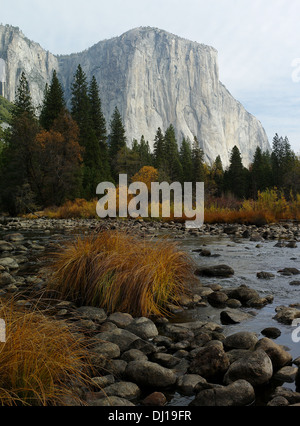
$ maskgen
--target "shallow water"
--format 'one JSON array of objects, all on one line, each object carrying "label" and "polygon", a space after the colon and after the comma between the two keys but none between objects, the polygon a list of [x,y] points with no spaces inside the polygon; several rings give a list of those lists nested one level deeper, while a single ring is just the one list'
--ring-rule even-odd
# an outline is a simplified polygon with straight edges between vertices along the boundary
[{"label": "shallow water", "polygon": [[[242,308],[245,312],[250,311],[256,314],[251,320],[235,325],[223,326],[223,334],[227,336],[242,331],[248,331],[257,333],[259,338],[263,338],[261,331],[268,327],[275,327],[281,330],[282,335],[276,339],[276,343],[287,347],[294,359],[300,356],[300,343],[294,343],[292,337],[293,327],[281,324],[272,318],[276,315],[275,308],[281,305],[287,306],[296,303],[300,303],[300,287],[290,287],[290,282],[300,279],[300,276],[283,276],[277,272],[282,268],[291,267],[300,269],[300,243],[296,249],[284,248],[275,248],[276,241],[268,241],[260,243],[261,247],[257,248],[258,243],[245,240],[234,241],[227,237],[219,237],[205,236],[203,237],[193,237],[180,242],[180,246],[189,252],[199,267],[221,264],[226,264],[234,269],[236,275],[225,279],[200,277],[202,285],[219,284],[224,288],[238,287],[243,284],[258,291],[261,296],[274,295],[274,302],[261,309],[247,308]],[[224,309],[217,309],[209,306],[205,308],[198,308],[191,310],[187,310],[173,318],[171,322],[189,322],[197,320],[205,321],[207,320],[215,322],[221,325],[220,314]],[[197,253],[192,252],[196,249],[203,248],[203,246],[214,254],[220,255],[220,257],[202,257]],[[261,280],[256,277],[257,273],[263,271],[273,273],[276,277],[270,280]],[[185,404],[188,399],[181,399],[177,394],[171,404]],[[284,386],[295,390],[295,384],[284,384]]]}]

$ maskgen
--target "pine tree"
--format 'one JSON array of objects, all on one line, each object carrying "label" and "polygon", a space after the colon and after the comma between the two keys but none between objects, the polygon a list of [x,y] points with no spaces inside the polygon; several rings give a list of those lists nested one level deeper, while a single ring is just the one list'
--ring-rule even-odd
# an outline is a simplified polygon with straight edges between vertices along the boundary
[{"label": "pine tree", "polygon": [[190,141],[183,138],[180,150],[180,160],[182,167],[183,172],[183,176],[182,181],[185,182],[192,182],[193,178],[193,166],[192,151]]},{"label": "pine tree", "polygon": [[179,156],[178,145],[175,134],[175,130],[172,124],[168,128],[165,133],[164,140],[164,150],[166,169],[164,170],[169,178],[170,182],[177,182],[175,181],[181,182],[183,173],[182,169],[182,165],[181,165]]},{"label": "pine tree", "polygon": [[230,161],[230,165],[228,170],[225,174],[225,180],[226,190],[234,195],[238,198],[243,199],[246,195],[246,178],[245,169],[243,165],[242,160],[241,154],[237,146],[234,146],[231,153]]},{"label": "pine tree", "polygon": [[219,197],[221,196],[224,190],[224,171],[222,161],[220,156],[217,156],[215,162],[214,162],[212,167],[211,174],[213,180],[216,186],[215,191],[215,195]]},{"label": "pine tree", "polygon": [[18,117],[26,113],[28,117],[33,118],[35,115],[30,91],[28,82],[26,77],[25,72],[22,72],[17,89],[15,102],[14,103],[14,107],[12,112],[14,120],[18,119]]},{"label": "pine tree", "polygon": [[165,139],[162,131],[160,127],[158,129],[155,136],[154,143],[154,150],[153,155],[154,161],[154,165],[156,169],[160,169],[165,168],[166,159],[165,156]]},{"label": "pine tree", "polygon": [[46,85],[43,103],[40,118],[40,124],[44,129],[49,131],[53,124],[55,120],[59,117],[66,107],[64,97],[64,92],[62,87],[58,79],[56,71],[54,70],[50,86]]},{"label": "pine tree", "polygon": [[111,120],[110,127],[111,130],[109,139],[110,139],[109,151],[113,178],[116,180],[117,178],[117,172],[115,167],[117,158],[119,151],[126,149],[126,136],[124,127],[120,113],[116,106]]},{"label": "pine tree", "polygon": [[192,147],[192,160],[193,182],[205,182],[206,174],[204,164],[204,153],[200,146],[199,142],[196,137],[194,137],[194,141]]},{"label": "pine tree", "polygon": [[91,117],[93,129],[97,138],[99,144],[102,166],[102,177],[103,181],[111,181],[111,174],[109,158],[108,152],[106,123],[104,115],[102,111],[102,107],[101,100],[99,94],[99,88],[95,77],[93,75],[89,88],[89,96],[91,108]]},{"label": "pine tree", "polygon": [[258,191],[263,191],[272,186],[272,175],[271,158],[269,152],[262,152],[261,148],[257,146],[255,153],[253,162],[250,173],[251,177],[251,196],[256,199]]},{"label": "pine tree", "polygon": [[35,204],[36,192],[34,190],[38,191],[39,183],[36,177],[35,138],[38,131],[38,122],[35,116],[34,109],[27,79],[23,71],[20,79],[16,94],[12,116],[12,120],[11,127],[6,134],[6,143],[2,154],[4,167],[1,171],[1,198],[2,206],[13,215],[26,211]]},{"label": "pine tree", "polygon": [[97,185],[103,180],[103,167],[99,143],[97,139],[96,133],[93,127],[92,115],[91,111],[92,109],[90,99],[88,93],[88,85],[86,76],[82,69],[81,65],[79,65],[75,74],[72,86],[71,113],[79,128],[80,133],[79,142],[84,149],[83,160],[83,167],[82,196],[88,199],[95,197]]}]

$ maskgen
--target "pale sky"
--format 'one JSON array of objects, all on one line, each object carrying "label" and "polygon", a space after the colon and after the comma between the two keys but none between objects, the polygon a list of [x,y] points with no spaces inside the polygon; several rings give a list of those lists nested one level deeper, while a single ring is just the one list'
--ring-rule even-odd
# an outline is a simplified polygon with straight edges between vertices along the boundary
[{"label": "pale sky", "polygon": [[14,0],[2,2],[0,19],[2,23],[19,27],[26,36],[54,54],[67,54],[81,51],[102,40],[117,36],[133,28],[141,26],[150,26],[159,28],[185,38],[212,46],[219,51],[220,79],[235,98],[241,102],[249,112],[256,116],[262,122],[271,143],[275,133],[284,136],[288,136],[294,150],[300,152],[300,0],[143,0]]}]

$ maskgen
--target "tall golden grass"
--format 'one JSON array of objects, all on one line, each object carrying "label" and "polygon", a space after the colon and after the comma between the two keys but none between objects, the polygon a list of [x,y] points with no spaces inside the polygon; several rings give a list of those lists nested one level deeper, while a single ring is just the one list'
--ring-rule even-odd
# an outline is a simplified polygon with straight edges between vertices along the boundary
[{"label": "tall golden grass", "polygon": [[12,301],[0,302],[0,318],[4,319],[6,324],[6,343],[0,343],[0,406],[7,406],[21,405],[32,406],[65,405],[65,397],[72,397],[80,403],[80,398],[72,390],[72,386],[88,386],[89,381],[85,372],[89,367],[88,352],[82,341],[71,333],[69,327],[60,321],[52,319],[37,311],[25,312],[16,307]]},{"label": "tall golden grass", "polygon": [[300,220],[300,195],[294,196],[291,193],[288,201],[283,192],[273,188],[262,192],[258,192],[258,196],[257,200],[246,200],[239,206],[234,208],[226,207],[219,207],[212,203],[209,207],[205,209],[205,223],[237,223],[261,225],[277,222],[283,220]]},{"label": "tall golden grass", "polygon": [[64,299],[70,300],[80,305],[86,305],[104,308],[108,312],[126,312],[136,316],[167,315],[167,303],[177,303],[180,296],[188,293],[189,285],[195,282],[193,262],[187,253],[179,250],[177,244],[164,239],[157,241],[145,241],[123,232],[107,231],[96,235],[79,238],[69,243],[59,252],[55,255],[56,259],[50,270],[54,271],[48,288]]},{"label": "tall golden grass", "polygon": [[[205,223],[233,223],[254,224],[261,225],[282,220],[300,220],[300,194],[294,196],[291,193],[288,201],[283,193],[274,188],[262,192],[258,192],[257,200],[252,200],[238,201],[231,197],[221,199],[210,199],[205,201],[205,212],[204,219]],[[90,219],[97,218],[96,208],[97,200],[88,201],[81,199],[66,202],[62,207],[50,208],[38,213],[38,215],[56,219],[62,219],[77,218]],[[170,209],[171,213],[169,218],[164,218],[163,221],[169,221],[184,222],[191,219],[186,218],[184,214],[179,218],[174,217],[174,207],[172,204]],[[35,218],[36,216],[28,214],[27,218]],[[149,204],[149,217],[151,217],[151,207]],[[117,193],[117,206],[118,204],[118,191]],[[128,201],[133,198],[129,196]]]}]

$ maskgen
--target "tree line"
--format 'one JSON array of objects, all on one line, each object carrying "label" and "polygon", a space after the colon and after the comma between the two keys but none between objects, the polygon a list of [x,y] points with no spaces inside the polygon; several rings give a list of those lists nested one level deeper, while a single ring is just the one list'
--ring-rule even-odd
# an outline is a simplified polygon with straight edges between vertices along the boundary
[{"label": "tree line", "polygon": [[98,85],[94,75],[89,83],[85,73],[79,65],[74,76],[71,88],[71,109],[67,109],[63,89],[55,70],[50,85],[46,85],[40,115],[36,114],[25,73],[21,75],[11,115],[10,126],[2,137],[2,148],[0,152],[0,208],[14,215],[54,205],[59,206],[67,200],[78,198],[93,199],[96,195],[96,187],[101,182],[108,181],[117,183],[119,174],[124,173],[131,178],[145,166],[151,166],[158,170],[159,181],[180,182],[204,182],[206,186],[206,194],[215,197],[230,193],[237,198],[255,198],[258,192],[274,186],[284,190],[286,194],[300,192],[300,164],[299,159],[292,150],[288,139],[275,135],[272,152],[263,152],[258,146],[252,163],[249,168],[244,167],[240,151],[236,146],[232,149],[229,166],[225,171],[219,155],[210,167],[205,161],[205,155],[197,138],[192,141],[184,137],[179,146],[173,124],[164,131],[158,127],[154,140],[154,148],[152,153],[149,144],[143,136],[128,146],[125,130],[119,110],[116,106],[108,128],[103,114]]}]

